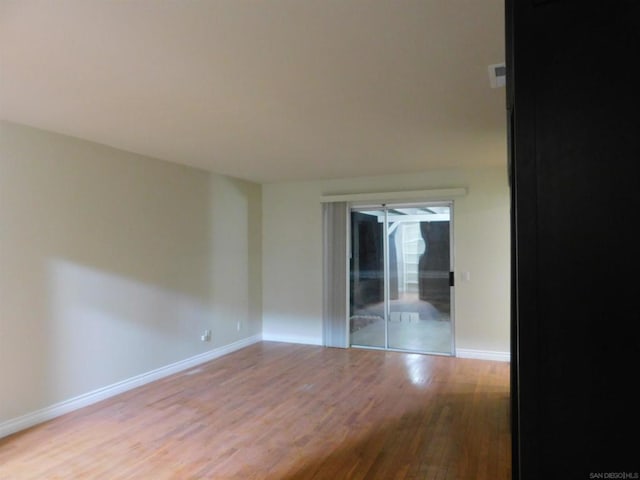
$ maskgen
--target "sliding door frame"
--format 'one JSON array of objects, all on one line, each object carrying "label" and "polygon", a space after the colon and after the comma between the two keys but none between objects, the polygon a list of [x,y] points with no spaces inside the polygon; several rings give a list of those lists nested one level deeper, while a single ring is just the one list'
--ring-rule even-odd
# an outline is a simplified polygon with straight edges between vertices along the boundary
[{"label": "sliding door frame", "polygon": [[[384,305],[385,343],[384,347],[360,345],[354,345],[351,340],[350,321],[351,312],[347,311],[347,343],[350,348],[374,349],[379,350],[446,356],[456,356],[455,341],[455,288],[454,274],[455,270],[454,225],[454,200],[433,200],[429,201],[397,202],[372,201],[362,202],[351,202],[347,204],[347,213],[349,220],[353,212],[380,209],[384,210],[383,235],[383,277]],[[445,206],[449,208],[449,260],[450,284],[449,288],[450,318],[450,353],[445,352],[413,350],[389,347],[389,336],[388,332],[390,312],[390,287],[389,274],[390,270],[389,263],[388,212],[389,208],[422,208],[431,206]],[[347,261],[353,256],[352,246],[352,223],[350,219],[347,223]],[[348,306],[350,305],[352,294],[349,281],[347,287]],[[351,269],[348,265],[347,275],[351,276]]]}]

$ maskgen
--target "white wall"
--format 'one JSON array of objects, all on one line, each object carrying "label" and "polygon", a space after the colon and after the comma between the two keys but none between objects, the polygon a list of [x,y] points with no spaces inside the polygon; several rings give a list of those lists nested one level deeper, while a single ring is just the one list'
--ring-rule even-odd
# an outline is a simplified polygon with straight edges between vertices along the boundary
[{"label": "white wall", "polygon": [[[70,138],[4,122],[0,126],[0,423],[112,384],[261,333],[261,187],[256,185]],[[212,343],[201,342],[200,335],[206,328],[213,331]]]},{"label": "white wall", "polygon": [[454,208],[455,266],[457,272],[469,271],[471,281],[463,282],[458,275],[455,293],[456,346],[459,351],[469,350],[488,352],[508,353],[510,349],[510,243],[509,192],[506,167],[474,170],[436,170],[417,175],[406,175],[307,182],[274,183],[263,186],[263,335],[266,339],[322,344],[322,224],[320,199],[322,195],[412,190],[453,187],[468,187],[468,195],[456,200]]}]

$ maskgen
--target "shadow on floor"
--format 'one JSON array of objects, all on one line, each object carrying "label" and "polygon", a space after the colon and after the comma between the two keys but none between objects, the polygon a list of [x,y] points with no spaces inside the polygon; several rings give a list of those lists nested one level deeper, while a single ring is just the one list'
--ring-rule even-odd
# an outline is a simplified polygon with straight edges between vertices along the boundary
[{"label": "shadow on floor", "polygon": [[511,468],[509,408],[509,396],[502,393],[479,393],[472,394],[438,395],[424,409],[410,413],[387,424],[373,427],[370,432],[355,442],[344,445],[325,456],[307,460],[291,473],[277,480],[372,479],[387,480],[391,479],[456,480],[482,479],[501,480],[511,480]]}]

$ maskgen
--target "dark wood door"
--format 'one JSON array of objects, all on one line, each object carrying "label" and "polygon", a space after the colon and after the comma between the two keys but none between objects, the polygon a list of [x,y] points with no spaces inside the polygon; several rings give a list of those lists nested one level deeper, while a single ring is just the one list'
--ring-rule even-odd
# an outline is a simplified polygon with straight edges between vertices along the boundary
[{"label": "dark wood door", "polygon": [[508,0],[506,4],[507,32],[507,84],[512,205],[513,310],[513,417],[515,477],[522,480],[610,478],[603,474],[640,472],[640,399],[631,389],[637,386],[640,357],[640,335],[635,333],[640,323],[640,283],[636,276],[640,243],[638,233],[640,182],[638,167],[640,160],[640,77],[636,63],[640,57],[640,2],[627,0],[575,1]]}]

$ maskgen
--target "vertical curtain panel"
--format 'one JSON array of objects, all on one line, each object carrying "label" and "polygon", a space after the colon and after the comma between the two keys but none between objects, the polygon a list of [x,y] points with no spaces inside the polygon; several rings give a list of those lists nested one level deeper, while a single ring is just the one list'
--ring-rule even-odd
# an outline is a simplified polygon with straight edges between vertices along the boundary
[{"label": "vertical curtain panel", "polygon": [[322,204],[323,212],[323,345],[330,347],[348,348],[348,286],[347,282],[348,270],[348,250],[347,246],[348,236],[348,204],[344,202],[331,202]]}]

